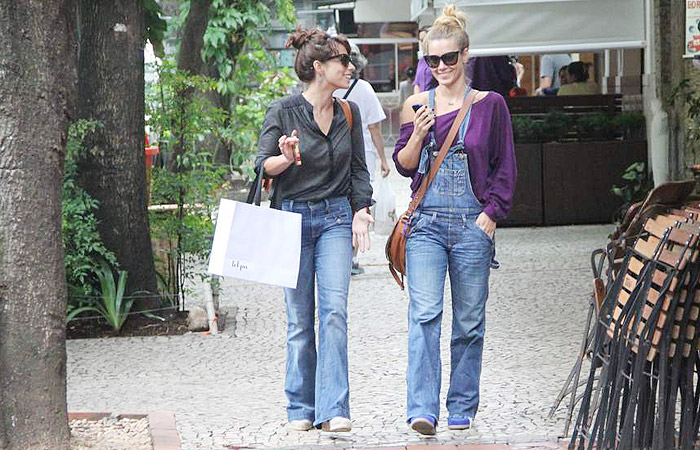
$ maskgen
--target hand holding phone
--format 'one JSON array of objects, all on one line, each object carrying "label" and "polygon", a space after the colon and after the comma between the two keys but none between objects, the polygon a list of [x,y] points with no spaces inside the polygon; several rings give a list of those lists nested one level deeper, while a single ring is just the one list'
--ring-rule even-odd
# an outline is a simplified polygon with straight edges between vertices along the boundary
[{"label": "hand holding phone", "polygon": [[[416,112],[414,120],[414,130],[419,133],[421,137],[425,136],[430,129],[435,123],[434,115],[431,109],[425,105],[420,104],[412,105],[412,109]],[[422,107],[426,106],[426,108]]]}]

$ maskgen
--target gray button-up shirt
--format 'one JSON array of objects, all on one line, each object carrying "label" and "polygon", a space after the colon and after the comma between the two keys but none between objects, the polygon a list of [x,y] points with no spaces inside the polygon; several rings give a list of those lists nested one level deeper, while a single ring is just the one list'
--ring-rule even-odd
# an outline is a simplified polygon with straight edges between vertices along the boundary
[{"label": "gray button-up shirt", "polygon": [[257,157],[255,161],[256,167],[261,167],[267,158],[282,154],[277,143],[282,135],[290,136],[293,130],[298,130],[302,166],[292,165],[283,172],[275,177],[275,204],[285,199],[300,201],[316,201],[328,198],[344,196],[348,197],[354,211],[371,205],[372,190],[366,165],[360,112],[356,104],[350,102],[354,122],[352,131],[349,130],[345,115],[339,103],[334,100],[334,114],[328,135],[323,134],[313,116],[313,106],[299,93],[274,102],[267,110],[259,141]]}]

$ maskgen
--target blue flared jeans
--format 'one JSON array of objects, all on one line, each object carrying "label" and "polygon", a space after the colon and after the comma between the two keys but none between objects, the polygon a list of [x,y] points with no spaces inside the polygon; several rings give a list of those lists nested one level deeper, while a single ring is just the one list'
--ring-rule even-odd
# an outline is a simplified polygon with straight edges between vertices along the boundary
[{"label": "blue flared jeans", "polygon": [[[349,403],[347,336],[347,302],[352,261],[352,211],[348,200],[345,196],[313,202],[282,201],[282,209],[302,214],[302,243],[299,276],[296,289],[285,288],[285,297],[287,313],[287,354],[285,392],[288,399],[288,420],[309,419],[316,425],[337,416],[350,418]],[[318,303],[319,332],[317,349],[314,327],[316,303]]]}]

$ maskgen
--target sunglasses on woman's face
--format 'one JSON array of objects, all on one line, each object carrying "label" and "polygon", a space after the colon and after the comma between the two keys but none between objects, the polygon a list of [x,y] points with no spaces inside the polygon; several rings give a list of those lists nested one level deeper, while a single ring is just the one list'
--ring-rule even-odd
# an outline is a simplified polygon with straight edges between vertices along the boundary
[{"label": "sunglasses on woman's face", "polygon": [[436,55],[425,55],[424,59],[428,66],[433,69],[438,68],[441,59],[447,66],[452,66],[456,64],[459,58],[460,50],[446,53],[440,56]]},{"label": "sunglasses on woman's face", "polygon": [[329,61],[333,59],[339,59],[339,61],[343,66],[348,67],[352,61],[350,55],[346,53],[342,53],[331,57],[325,60],[325,61]]}]

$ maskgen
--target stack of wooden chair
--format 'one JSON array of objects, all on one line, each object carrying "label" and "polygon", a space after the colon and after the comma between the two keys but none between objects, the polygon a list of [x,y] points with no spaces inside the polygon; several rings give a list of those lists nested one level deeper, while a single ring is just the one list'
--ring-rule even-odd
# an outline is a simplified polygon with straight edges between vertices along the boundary
[{"label": "stack of wooden chair", "polygon": [[[575,368],[580,372],[582,357],[587,354],[591,356],[590,369],[580,401],[579,413],[569,445],[569,449],[697,449],[700,421],[700,259],[700,202],[686,200],[693,184],[676,185],[675,196],[666,196],[667,203],[652,202],[641,205],[622,229],[613,234],[605,251],[596,253],[605,256],[609,268],[603,277],[602,264],[594,265],[594,271],[597,275],[591,308],[594,319],[586,333],[580,357]],[[571,395],[570,413],[577,398],[578,374],[573,371],[563,393]]]}]

